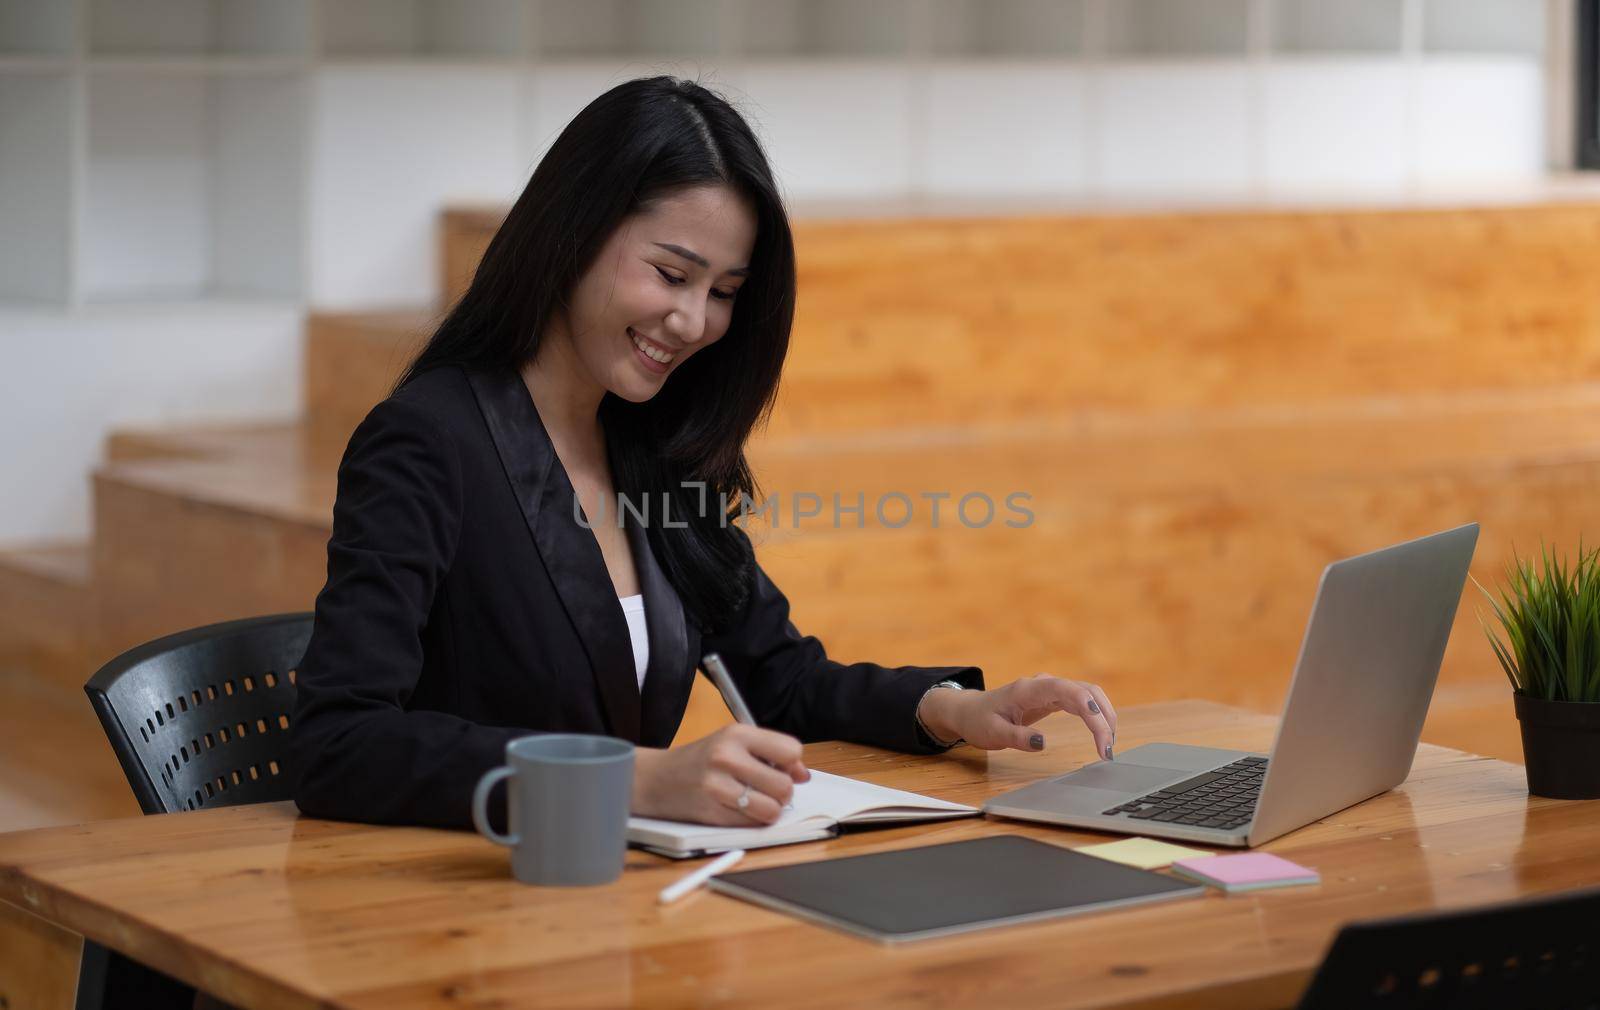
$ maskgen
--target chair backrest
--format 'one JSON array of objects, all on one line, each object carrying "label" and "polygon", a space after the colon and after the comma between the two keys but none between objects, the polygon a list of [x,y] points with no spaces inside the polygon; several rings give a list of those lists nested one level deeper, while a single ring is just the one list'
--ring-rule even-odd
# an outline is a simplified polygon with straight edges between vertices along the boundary
[{"label": "chair backrest", "polygon": [[134,648],[105,664],[84,687],[144,814],[289,799],[292,791],[284,766],[289,718],[294,709],[296,668],[305,653],[312,627],[312,613],[293,613],[230,621],[177,633]]},{"label": "chair backrest", "polygon": [[1298,1005],[1299,1010],[1355,1010],[1366,1008],[1476,1010],[1480,1008],[1535,1008],[1557,1010],[1595,1007],[1600,987],[1600,887],[1505,904],[1348,924],[1340,931]]}]

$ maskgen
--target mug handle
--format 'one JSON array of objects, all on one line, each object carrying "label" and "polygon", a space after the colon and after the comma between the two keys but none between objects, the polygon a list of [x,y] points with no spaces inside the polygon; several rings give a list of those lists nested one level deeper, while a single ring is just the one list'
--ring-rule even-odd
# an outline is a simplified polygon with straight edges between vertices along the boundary
[{"label": "mug handle", "polygon": [[520,842],[520,834],[503,835],[496,832],[490,827],[487,812],[487,804],[491,788],[500,781],[514,774],[514,769],[508,766],[500,766],[489,771],[479,780],[473,795],[471,812],[474,825],[477,831],[493,843],[507,847],[516,847]]}]

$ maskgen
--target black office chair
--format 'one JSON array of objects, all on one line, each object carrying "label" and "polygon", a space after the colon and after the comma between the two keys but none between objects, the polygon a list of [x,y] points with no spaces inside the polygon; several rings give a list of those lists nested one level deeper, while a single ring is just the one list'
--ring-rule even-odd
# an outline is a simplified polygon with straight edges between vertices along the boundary
[{"label": "black office chair", "polygon": [[[311,613],[291,613],[223,622],[170,635],[127,651],[104,665],[84,687],[143,812],[148,815],[289,799],[292,791],[285,766],[288,722],[294,707],[296,669],[307,648],[312,626]],[[196,1001],[193,988],[86,940],[81,967],[76,1010],[104,1010],[111,1007],[169,1007],[187,1009]]]},{"label": "black office chair", "polygon": [[1478,1010],[1595,1010],[1600,1004],[1600,887],[1498,905],[1354,923],[1342,927],[1299,1003],[1298,1010],[1360,1010],[1364,1008]]}]

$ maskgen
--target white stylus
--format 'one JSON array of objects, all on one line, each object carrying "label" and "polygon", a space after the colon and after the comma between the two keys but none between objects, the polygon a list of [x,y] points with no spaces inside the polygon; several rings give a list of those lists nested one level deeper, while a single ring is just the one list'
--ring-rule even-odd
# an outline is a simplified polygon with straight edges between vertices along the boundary
[{"label": "white stylus", "polygon": [[735,849],[729,851],[710,863],[686,875],[676,882],[663,889],[658,896],[659,903],[666,904],[673,902],[701,886],[712,877],[736,864],[745,856],[745,850]]}]

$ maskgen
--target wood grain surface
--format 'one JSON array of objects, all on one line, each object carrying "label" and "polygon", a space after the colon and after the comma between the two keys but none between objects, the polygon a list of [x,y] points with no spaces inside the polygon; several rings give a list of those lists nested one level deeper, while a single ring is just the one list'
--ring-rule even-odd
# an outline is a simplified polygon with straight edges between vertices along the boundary
[{"label": "wood grain surface", "polygon": [[[1340,924],[1362,918],[1499,901],[1594,883],[1600,807],[1529,797],[1519,766],[1424,744],[1406,784],[1277,840],[1265,848],[1319,870],[1320,886],[1204,898],[886,948],[707,891],[662,908],[655,892],[692,866],[634,852],[619,883],[594,889],[535,889],[512,881],[505,852],[468,833],[303,820],[288,803],[123,820],[0,835],[0,899],[140,958],[241,1006],[348,1008],[697,1006],[786,1007],[1263,1007],[1291,1005]],[[1057,716],[1047,721],[1044,753],[956,751],[937,757],[911,757],[835,742],[807,747],[813,767],[969,803],[1091,759],[1091,742],[1079,723]],[[1277,720],[1210,702],[1176,701],[1131,707],[1120,712],[1120,750],[1158,739],[1265,750]],[[976,819],[848,834],[834,840],[753,852],[744,866],[761,867],[1010,832],[1072,847],[1108,836],[1014,822]]]},{"label": "wood grain surface", "polygon": [[[1492,583],[1515,549],[1578,542],[1600,479],[1600,271],[1600,204],[1474,208],[797,220],[800,305],[779,408],[750,454],[763,485],[791,515],[799,491],[828,506],[819,518],[760,539],[761,560],[794,604],[796,623],[845,661],[982,664],[992,685],[1040,670],[1099,683],[1127,704],[1189,694],[1270,711],[1278,706],[1318,573],[1329,560],[1476,519],[1485,527],[1473,574]],[[170,631],[246,614],[309,608],[324,580],[335,465],[351,427],[387,389],[437,312],[314,313],[307,325],[307,419],[266,438],[251,433],[166,457],[131,446],[95,476],[96,660]],[[504,211],[461,207],[440,216],[446,291],[459,291]],[[1475,622],[1480,597],[1469,592],[1442,680],[1479,692],[1505,685]],[[1425,738],[1514,758],[1514,723],[1507,702]],[[691,739],[727,721],[716,694],[700,689],[681,732]],[[967,493],[988,495],[998,514],[985,530],[961,529],[955,509]],[[906,528],[887,528],[874,507],[893,493],[917,506]],[[1009,494],[1023,492],[1036,521],[1025,530],[1003,526]],[[830,526],[833,497],[864,504],[862,528]],[[945,494],[943,528],[933,529],[927,494]]]},{"label": "wood grain surface", "polygon": [[1092,409],[1214,408],[1235,405],[1301,407],[1356,398],[1553,387],[1600,377],[1600,276],[1591,267],[1600,245],[1600,205],[1570,205],[1382,211],[1279,211],[796,222],[799,285],[795,334],[774,429],[809,432],[1033,419]]},{"label": "wood grain surface", "polygon": [[78,981],[78,968],[83,945],[81,937],[5,901],[0,901],[0,1006],[12,1010],[74,1010]]},{"label": "wood grain surface", "polygon": [[[1490,207],[1061,214],[1046,212],[968,216],[881,216],[871,219],[797,218],[793,223],[798,275],[796,320],[774,431],[789,435],[1039,420],[1091,410],[1206,409],[1241,405],[1294,408],[1360,398],[1556,387],[1600,378],[1600,205],[1591,202]],[[500,221],[495,211],[480,208],[441,216],[446,304],[459,296]]]},{"label": "wood grain surface", "polygon": [[[766,489],[785,510],[782,528],[756,530],[760,560],[793,603],[796,624],[844,661],[981,665],[994,686],[1041,670],[1099,683],[1121,704],[1192,695],[1274,712],[1281,701],[1319,573],[1330,561],[1475,519],[1484,526],[1472,573],[1486,585],[1495,584],[1514,549],[1527,553],[1543,542],[1573,546],[1585,531],[1600,482],[1600,396],[1574,393],[1565,398],[1460,411],[1444,406],[1275,422],[1205,423],[953,439],[940,443],[764,443],[752,453]],[[222,448],[202,458],[153,459],[105,466],[96,477],[96,567],[106,657],[157,635],[243,614],[309,609],[324,580],[338,444],[311,439],[303,426],[215,436]],[[1476,622],[1482,598],[1469,586],[1444,665],[1443,684],[1501,691],[1504,704],[1491,712],[1497,757],[1517,756],[1508,689]],[[701,690],[692,702],[682,732],[691,740],[727,720],[716,693]],[[983,528],[966,528],[956,516],[958,499],[982,491],[998,504],[995,519]],[[878,522],[873,504],[898,491],[916,504],[915,520],[899,529]],[[1024,529],[1005,526],[1004,497],[1012,491],[1027,491],[1034,521]],[[828,504],[821,516],[793,523],[794,493],[804,489]],[[868,502],[860,529],[848,515],[833,529],[832,496]],[[1486,753],[1474,730],[1428,740]],[[938,529],[923,493],[947,492]]]}]

